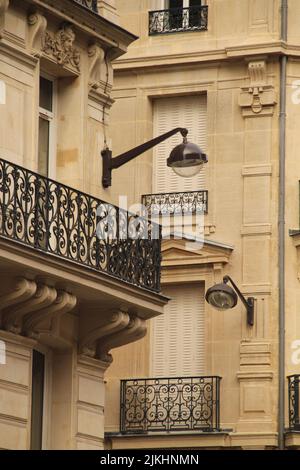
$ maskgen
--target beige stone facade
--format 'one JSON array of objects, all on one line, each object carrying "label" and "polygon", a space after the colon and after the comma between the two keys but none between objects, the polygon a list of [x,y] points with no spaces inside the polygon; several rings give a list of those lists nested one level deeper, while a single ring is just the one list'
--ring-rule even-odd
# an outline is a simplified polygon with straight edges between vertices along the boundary
[{"label": "beige stone facade", "polygon": [[[107,448],[216,448],[270,449],[278,447],[278,431],[285,429],[285,446],[299,448],[299,416],[289,424],[289,398],[295,397],[289,389],[287,376],[300,374],[299,348],[300,342],[299,305],[299,180],[300,170],[298,154],[299,142],[299,33],[298,22],[300,5],[297,0],[288,0],[288,39],[282,38],[281,24],[285,3],[278,0],[208,0],[202,3],[202,9],[207,9],[207,27],[202,28],[199,17],[193,25],[191,15],[184,26],[182,22],[190,2],[181,2],[179,20],[171,16],[173,2],[118,0],[117,5],[121,25],[140,37],[129,48],[127,53],[114,62],[115,73],[113,95],[115,100],[111,120],[113,149],[116,154],[156,136],[160,128],[156,123],[166,120],[166,129],[177,112],[181,117],[180,126],[188,127],[179,100],[194,98],[195,106],[190,112],[197,112],[197,97],[206,95],[206,151],[209,161],[205,170],[205,186],[194,185],[193,191],[208,190],[208,209],[203,222],[205,239],[201,249],[194,249],[188,241],[187,229],[183,239],[169,238],[163,244],[162,280],[164,293],[168,294],[171,286],[184,296],[187,286],[195,286],[195,295],[220,281],[226,273],[233,278],[244,295],[255,297],[255,321],[253,327],[247,325],[245,308],[240,301],[233,311],[218,312],[205,302],[201,358],[204,362],[202,376],[221,376],[220,407],[220,426],[217,432],[201,432],[191,428],[181,419],[182,430],[173,431],[165,424],[151,433],[151,423],[160,422],[153,392],[162,375],[153,376],[157,328],[156,319],[149,321],[149,334],[139,342],[115,351],[113,364],[106,374],[108,397],[108,406],[106,418]],[[281,58],[287,56],[286,117],[285,194],[285,304],[285,357],[284,374],[279,377],[279,238],[280,116]],[[119,194],[127,195],[131,204],[140,202],[142,195],[173,191],[156,191],[157,181],[162,175],[155,173],[155,162],[159,155],[154,149],[116,172],[109,194],[116,203]],[[280,380],[284,382],[285,398],[285,423],[280,425],[278,418]],[[129,387],[120,400],[120,380],[141,379]],[[178,223],[171,218],[166,224],[167,233],[178,230]],[[183,369],[179,367],[168,377],[184,376]],[[174,322],[169,310],[166,337]],[[124,410],[125,427],[120,429],[119,419]],[[178,358],[185,353],[177,340]],[[164,108],[160,104],[167,98],[169,105]],[[289,229],[297,229],[293,237],[289,236]],[[161,406],[161,417],[168,406]]]},{"label": "beige stone facade", "polygon": [[[299,0],[213,0],[172,2],[161,0],[0,0],[0,449],[155,449],[159,448],[210,449],[275,449],[284,430],[285,448],[299,448],[299,377],[300,371],[299,278],[300,267],[299,175],[300,71],[298,19],[300,12]],[[163,163],[173,145],[181,142],[178,136],[113,172],[112,187],[103,190],[101,151],[108,145],[115,156],[177,126],[188,128],[190,139],[204,148],[209,160],[198,179],[177,179]],[[143,195],[159,201],[160,218],[165,238],[162,247],[162,293],[159,288],[159,241],[146,239],[144,245],[125,238],[105,221],[108,210],[130,224],[131,216],[117,209],[126,202],[129,212],[136,212]],[[233,311],[218,312],[203,300],[207,288],[221,281],[224,275],[230,275],[245,295],[256,298],[254,327],[247,325],[245,308],[240,301]],[[172,213],[191,199],[200,210],[183,217]],[[283,145],[279,129],[286,116],[285,177],[280,167]],[[287,60],[286,110],[280,99],[284,56]],[[279,218],[280,195],[279,181],[284,176],[285,220]],[[284,240],[285,286],[280,283],[280,243]],[[284,5],[288,4],[287,41],[283,36]],[[280,400],[284,399],[285,423],[279,417]],[[285,298],[280,308],[279,294],[284,286]],[[284,334],[284,371],[280,367]],[[285,331],[280,327],[279,316],[285,317]],[[293,386],[289,390],[287,377],[293,375]],[[284,225],[285,240],[278,230]],[[176,2],[178,12],[169,14]]]},{"label": "beige stone facade", "polygon": [[[107,208],[101,198],[109,200],[101,185],[101,153],[108,135],[108,118],[111,105],[112,71],[111,61],[125,53],[135,36],[118,26],[118,17],[113,0],[63,0],[56,2],[49,0],[0,0],[0,7],[0,226],[0,449],[103,449],[105,392],[104,373],[111,361],[109,350],[145,336],[147,319],[162,313],[167,300],[158,291],[158,280],[144,282],[131,267],[125,272],[122,266],[128,257],[128,249],[138,263],[147,263],[146,256],[133,241],[119,241],[102,225],[103,238],[95,236],[96,212],[101,223],[106,209],[118,212],[118,208]],[[149,259],[154,258],[153,243],[146,239]],[[129,216],[122,213],[127,222]]]}]

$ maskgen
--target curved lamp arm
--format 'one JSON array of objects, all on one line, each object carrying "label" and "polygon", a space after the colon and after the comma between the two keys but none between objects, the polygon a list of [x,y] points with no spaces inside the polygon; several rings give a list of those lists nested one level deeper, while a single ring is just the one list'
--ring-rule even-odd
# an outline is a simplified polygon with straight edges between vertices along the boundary
[{"label": "curved lamp arm", "polygon": [[108,148],[103,150],[101,153],[103,160],[103,170],[102,183],[104,188],[107,188],[111,186],[111,180],[112,170],[116,169],[125,164],[150,149],[172,136],[177,133],[180,132],[184,138],[188,135],[188,130],[184,128],[176,128],[172,130],[140,145],[116,157],[112,158],[112,152]]},{"label": "curved lamp arm", "polygon": [[248,325],[253,326],[254,324],[254,297],[249,297],[246,299],[232,279],[228,275],[223,277],[223,281],[226,285],[229,281],[231,283],[234,289],[242,302],[246,308],[247,312],[247,321]]}]

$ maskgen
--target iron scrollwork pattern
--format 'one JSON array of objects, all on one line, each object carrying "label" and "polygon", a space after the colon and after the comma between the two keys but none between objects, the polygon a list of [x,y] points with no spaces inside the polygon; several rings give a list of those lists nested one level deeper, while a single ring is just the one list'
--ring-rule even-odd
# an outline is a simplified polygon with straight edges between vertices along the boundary
[{"label": "iron scrollwork pattern", "polygon": [[299,394],[300,382],[300,375],[293,375],[288,377],[289,397],[289,429],[292,430],[300,431],[300,398]]},{"label": "iron scrollwork pattern", "polygon": [[98,13],[98,11],[97,0],[76,0],[74,1],[93,11],[96,13]]},{"label": "iron scrollwork pattern", "polygon": [[220,430],[220,383],[221,377],[212,376],[208,377],[161,378],[126,380],[121,381],[121,416],[120,429],[121,433],[169,432],[174,431],[202,431],[208,432]]},{"label": "iron scrollwork pattern", "polygon": [[195,6],[187,8],[174,8],[165,10],[151,11],[149,13],[149,35],[151,35],[178,32],[207,30],[208,10],[208,6]]},{"label": "iron scrollwork pattern", "polygon": [[86,194],[14,164],[0,159],[0,236],[23,244],[30,247],[80,264],[92,269],[106,273],[134,285],[158,292],[160,291],[161,235],[161,227],[145,218],[133,214]]},{"label": "iron scrollwork pattern", "polygon": [[149,217],[154,216],[194,214],[199,213],[207,213],[208,209],[208,191],[204,191],[184,192],[172,193],[154,194],[142,195],[142,203],[147,210]]}]

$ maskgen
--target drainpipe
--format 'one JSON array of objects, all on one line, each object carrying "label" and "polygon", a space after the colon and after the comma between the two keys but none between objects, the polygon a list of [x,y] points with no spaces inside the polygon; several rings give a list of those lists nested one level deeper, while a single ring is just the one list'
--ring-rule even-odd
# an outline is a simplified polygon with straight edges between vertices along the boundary
[{"label": "drainpipe", "polygon": [[[279,324],[279,395],[278,430],[278,446],[281,451],[285,446],[284,436],[285,426],[285,172],[286,150],[286,95],[287,57],[285,54],[280,57],[280,102],[279,125],[279,219],[278,223],[279,235]],[[288,17],[288,0],[281,0],[281,42],[287,42]]]}]

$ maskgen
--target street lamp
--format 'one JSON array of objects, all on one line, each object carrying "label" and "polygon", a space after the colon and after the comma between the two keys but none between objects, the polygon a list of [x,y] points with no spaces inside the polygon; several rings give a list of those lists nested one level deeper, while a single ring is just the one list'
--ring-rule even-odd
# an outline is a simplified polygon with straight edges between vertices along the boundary
[{"label": "street lamp", "polygon": [[[238,296],[246,308],[247,312],[247,322],[249,326],[254,326],[254,298],[252,297],[245,298],[236,285],[232,279],[228,276],[224,276],[223,283],[217,284],[207,290],[205,298],[208,303],[218,310],[222,311],[233,308],[237,305]],[[228,284],[229,280],[233,287],[234,291]]]},{"label": "street lamp", "polygon": [[111,186],[112,170],[116,169],[127,163],[138,156],[162,142],[176,133],[180,132],[183,137],[183,143],[175,147],[167,160],[167,166],[171,167],[176,174],[183,177],[191,177],[197,174],[201,169],[204,163],[207,163],[207,157],[203,151],[196,145],[188,142],[187,139],[188,130],[184,128],[176,128],[145,143],[126,152],[116,157],[112,158],[112,153],[108,148],[104,149],[101,153],[103,160],[103,169],[102,184],[105,189]]}]

